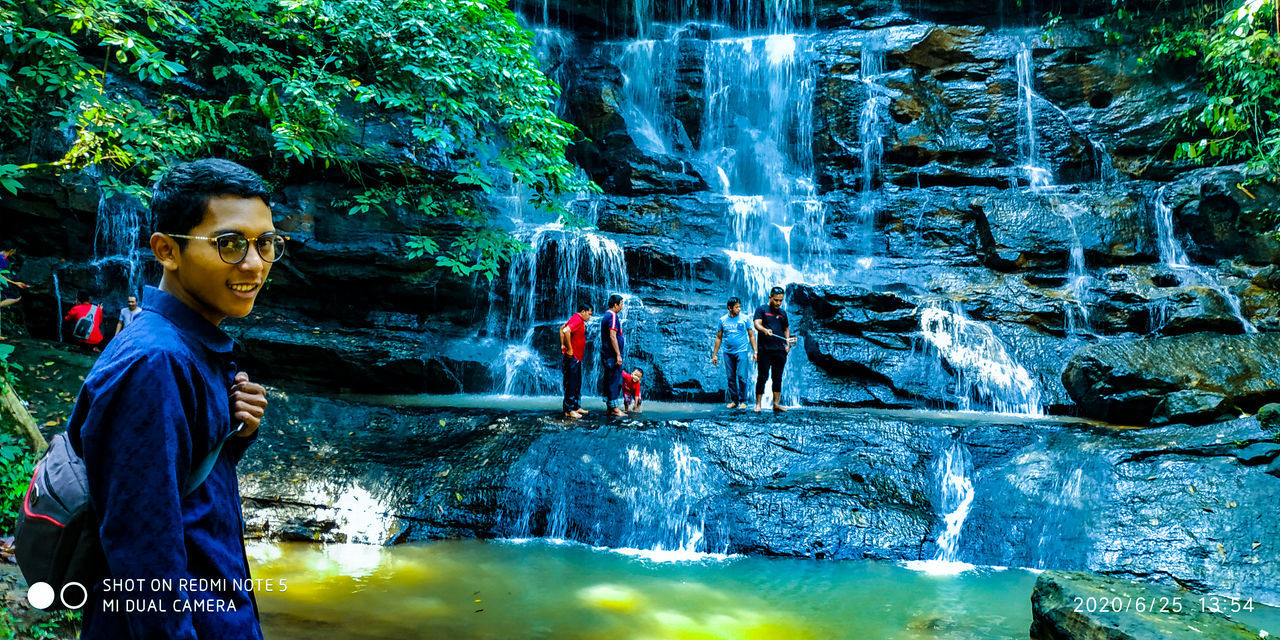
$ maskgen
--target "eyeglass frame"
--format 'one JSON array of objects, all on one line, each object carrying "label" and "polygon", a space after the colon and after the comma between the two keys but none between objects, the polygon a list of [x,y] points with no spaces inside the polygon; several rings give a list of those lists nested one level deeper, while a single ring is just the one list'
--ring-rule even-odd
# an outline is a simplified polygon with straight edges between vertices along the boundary
[{"label": "eyeglass frame", "polygon": [[[251,238],[241,232],[231,231],[213,237],[166,233],[170,237],[194,240],[206,240],[212,242],[219,257],[225,264],[234,265],[242,263],[248,256],[249,247],[252,246],[262,260],[270,265],[284,258],[286,243],[281,245],[281,250],[275,260],[267,260],[258,246],[258,240],[265,236],[275,236],[287,242],[288,237],[275,231],[265,232]],[[223,255],[217,244],[219,239],[229,236],[238,236],[245,239],[247,244],[244,252],[240,258],[233,262],[227,260]]]}]

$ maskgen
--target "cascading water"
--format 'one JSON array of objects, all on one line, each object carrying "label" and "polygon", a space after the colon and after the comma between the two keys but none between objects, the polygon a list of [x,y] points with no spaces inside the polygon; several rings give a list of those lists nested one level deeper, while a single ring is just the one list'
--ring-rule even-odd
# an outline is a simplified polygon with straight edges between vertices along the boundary
[{"label": "cascading water", "polygon": [[[553,324],[556,328],[576,311],[578,302],[590,302],[600,314],[609,295],[629,291],[625,261],[621,247],[614,241],[592,231],[566,228],[562,223],[551,223],[532,228],[524,239],[531,249],[512,260],[508,272],[509,306],[501,335],[508,342],[495,369],[502,373],[495,385],[501,393],[511,395],[545,394],[554,392],[560,385],[559,373],[546,365],[533,345],[535,330],[539,324]],[[583,360],[587,381],[596,380],[598,359],[587,355]],[[596,325],[589,323],[589,331]]]},{"label": "cascading water", "polygon": [[934,575],[953,575],[972,568],[972,566],[960,560],[960,543],[964,526],[969,515],[975,496],[975,489],[973,479],[974,467],[971,454],[966,446],[958,440],[952,440],[936,455],[931,466],[938,488],[935,511],[941,520],[942,527],[935,540],[937,549],[932,559],[905,562],[908,568]]},{"label": "cascading water", "polygon": [[858,189],[858,217],[856,246],[860,248],[863,257],[858,261],[862,268],[870,268],[872,260],[872,236],[877,208],[879,204],[879,194],[875,184],[880,168],[884,150],[883,140],[887,123],[889,102],[886,88],[877,79],[884,74],[884,53],[882,43],[868,38],[862,45],[860,75],[868,96],[861,107],[859,119],[859,133],[861,144],[861,173]]},{"label": "cascading water", "polygon": [[1016,58],[1019,105],[1018,135],[1020,160],[1028,182],[1033,189],[1048,187],[1053,175],[1040,155],[1035,121],[1034,62],[1032,51],[1025,42],[1021,42]]},{"label": "cascading water", "polygon": [[99,286],[103,289],[113,289],[123,283],[128,295],[139,295],[144,282],[142,270],[150,254],[142,255],[142,237],[151,225],[149,208],[134,198],[126,195],[117,195],[109,198],[104,192],[99,199],[93,247],[95,260],[90,264],[98,271]]},{"label": "cascading water", "polygon": [[710,541],[704,502],[716,492],[713,472],[683,442],[673,442],[650,434],[603,431],[588,433],[567,433],[538,440],[513,470],[507,498],[502,501],[510,508],[500,516],[508,538],[546,537],[616,548],[670,554],[675,557],[712,552],[724,553],[729,540],[717,531]]},{"label": "cascading water", "polygon": [[[1157,192],[1154,199],[1155,218],[1161,261],[1166,267],[1180,274],[1194,284],[1206,287],[1218,293],[1241,325],[1245,333],[1257,333],[1257,329],[1242,313],[1239,297],[1221,283],[1214,274],[1192,263],[1174,232],[1172,209],[1167,200],[1166,187],[1161,187]],[[1163,316],[1164,307],[1158,307],[1152,317]],[[1156,330],[1163,326],[1163,322],[1157,320],[1152,328]]]},{"label": "cascading water", "polygon": [[[1033,194],[1047,192],[1053,185],[1053,171],[1041,155],[1035,116],[1037,104],[1053,105],[1034,92],[1035,69],[1032,51],[1025,41],[1020,41],[1015,61],[1018,89],[1018,144],[1020,161]],[[1067,294],[1071,297],[1063,310],[1069,335],[1092,335],[1089,314],[1091,278],[1088,274],[1082,242],[1077,224],[1081,215],[1088,212],[1076,204],[1061,202],[1053,195],[1044,195],[1047,205],[1068,223],[1071,242],[1068,255]],[[1115,178],[1115,171],[1108,161],[1104,162],[1105,152],[1100,143],[1090,141],[1093,147],[1099,180],[1105,183]],[[1102,170],[1104,163],[1110,171]],[[1066,113],[1058,112],[1066,119]]]},{"label": "cascading water", "polygon": [[948,448],[934,463],[935,474],[939,477],[941,486],[939,512],[943,514],[944,529],[940,533],[937,539],[938,552],[935,559],[944,562],[959,562],[959,543],[964,523],[968,516],[975,492],[972,480],[973,463],[967,448],[961,442],[952,442]]},{"label": "cascading water", "polygon": [[[797,15],[812,15],[807,2],[774,0],[766,3],[736,0],[709,7],[710,14],[685,14],[682,7],[672,8],[681,18],[705,21],[676,28],[650,24],[636,27],[641,39],[615,48],[615,61],[625,77],[623,114],[633,138],[643,151],[653,154],[691,153],[694,164],[727,202],[726,237],[723,246],[729,269],[724,295],[740,298],[748,315],[767,300],[770,288],[796,282],[824,283],[830,280],[831,254],[826,227],[826,205],[817,196],[812,150],[815,73],[811,34],[797,32]],[[675,81],[682,75],[683,49],[705,50],[703,83],[704,106],[696,139],[690,139],[674,108]],[[633,5],[635,17],[653,16],[652,7],[646,2]],[[681,42],[696,37],[698,43]]]},{"label": "cascading water", "polygon": [[921,336],[933,355],[950,367],[957,381],[956,403],[962,410],[990,410],[1001,413],[1033,415],[1043,415],[1040,389],[1035,379],[1007,351],[1002,343],[989,327],[968,318],[958,304],[952,303],[950,310],[930,305],[921,309]]},{"label": "cascading water", "polygon": [[1075,203],[1061,203],[1054,200],[1053,205],[1055,211],[1067,221],[1071,235],[1071,244],[1069,252],[1067,288],[1071,298],[1064,311],[1068,333],[1072,335],[1091,334],[1091,327],[1089,317],[1090,289],[1091,279],[1086,268],[1083,245],[1077,226],[1077,219],[1087,211]]}]

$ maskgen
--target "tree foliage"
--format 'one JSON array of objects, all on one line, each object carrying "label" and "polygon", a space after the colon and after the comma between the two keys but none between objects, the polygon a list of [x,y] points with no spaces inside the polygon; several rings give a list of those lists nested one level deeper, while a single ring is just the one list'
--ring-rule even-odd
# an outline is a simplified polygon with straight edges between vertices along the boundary
[{"label": "tree foliage", "polygon": [[[146,197],[145,188],[161,169],[177,160],[213,155],[240,160],[263,171],[274,183],[335,177],[360,187],[345,207],[354,215],[397,208],[419,213],[424,234],[408,243],[410,256],[430,256],[457,273],[496,273],[499,262],[520,246],[510,237],[491,228],[482,195],[517,182],[535,205],[556,210],[558,194],[594,187],[580,179],[563,154],[578,132],[551,111],[558,89],[536,66],[529,36],[502,0],[197,0],[179,4],[158,0],[0,0],[0,139],[26,142],[42,126],[70,131],[67,152],[54,162],[0,164],[0,187],[13,194],[25,173],[73,171],[92,165],[102,168],[109,189]],[[443,216],[460,216],[464,230],[445,248],[433,222]],[[4,148],[9,158],[22,158],[25,143]],[[395,146],[378,131],[394,130]]]},{"label": "tree foliage", "polygon": [[1155,67],[1171,61],[1195,63],[1203,82],[1207,99],[1203,108],[1188,113],[1174,125],[1187,140],[1178,144],[1177,155],[1203,164],[1246,163],[1254,173],[1270,180],[1280,178],[1280,0],[1236,0],[1226,3],[1195,3],[1168,15],[1150,30],[1147,40],[1148,52],[1142,63]]}]

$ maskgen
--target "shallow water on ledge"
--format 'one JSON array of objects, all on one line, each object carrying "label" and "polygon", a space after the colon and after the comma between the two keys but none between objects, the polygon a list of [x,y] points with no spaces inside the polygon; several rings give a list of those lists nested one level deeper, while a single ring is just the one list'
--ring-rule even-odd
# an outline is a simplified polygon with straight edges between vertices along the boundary
[{"label": "shallow water on ledge", "polygon": [[252,549],[255,579],[287,580],[287,591],[259,592],[265,636],[283,640],[323,637],[339,640],[373,638],[525,639],[530,638],[639,640],[685,638],[737,638],[791,640],[839,638],[890,639],[1026,638],[1030,622],[1030,595],[1036,576],[1030,571],[980,568],[954,575],[933,575],[888,562],[697,556],[631,554],[547,541],[491,542],[468,540],[382,548],[358,545],[257,545]]},{"label": "shallow water on ledge", "polygon": [[[349,394],[338,397],[347,401],[382,406],[506,410],[559,412],[561,404],[560,396],[521,396],[494,394],[410,394],[399,395]],[[809,415],[842,415],[865,414],[912,420],[938,420],[961,424],[969,422],[991,424],[1073,424],[1120,428],[1126,427],[1078,417],[1013,414],[952,410],[850,408],[806,405],[789,407],[787,412]],[[635,419],[682,419],[736,417],[745,419],[756,414],[750,409],[728,409],[720,403],[645,401],[640,412],[633,412],[628,416]],[[581,420],[605,420],[603,408],[584,398],[583,403],[590,413]],[[773,415],[767,405],[761,413]]]}]

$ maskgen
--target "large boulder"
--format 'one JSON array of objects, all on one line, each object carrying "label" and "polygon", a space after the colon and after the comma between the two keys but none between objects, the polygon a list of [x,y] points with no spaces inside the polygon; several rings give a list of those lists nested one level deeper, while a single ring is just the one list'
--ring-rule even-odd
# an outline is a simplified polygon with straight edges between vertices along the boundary
[{"label": "large boulder", "polygon": [[1094,187],[1047,191],[1026,190],[1002,192],[990,195],[982,201],[981,229],[988,265],[1000,269],[1054,266],[1066,270],[1073,250],[1081,250],[1085,265],[1111,264],[1130,262],[1151,262],[1159,256],[1154,219],[1141,192],[1119,191],[1113,187],[1101,185]]},{"label": "large boulder", "polygon": [[[1264,635],[1219,613],[1204,610],[1199,600],[1201,594],[1088,573],[1069,571],[1047,571],[1039,576],[1031,596],[1033,622],[1030,631],[1031,640],[1172,640],[1213,638],[1217,640],[1256,640]],[[1225,603],[1225,609],[1231,609],[1231,599],[1215,599]]]},{"label": "large boulder", "polygon": [[1263,405],[1280,399],[1280,334],[1269,333],[1223,336],[1206,332],[1181,336],[1091,344],[1075,354],[1063,374],[1063,382],[1084,415],[1117,423],[1141,424],[1173,420],[1208,423],[1236,411],[1252,411]]}]

